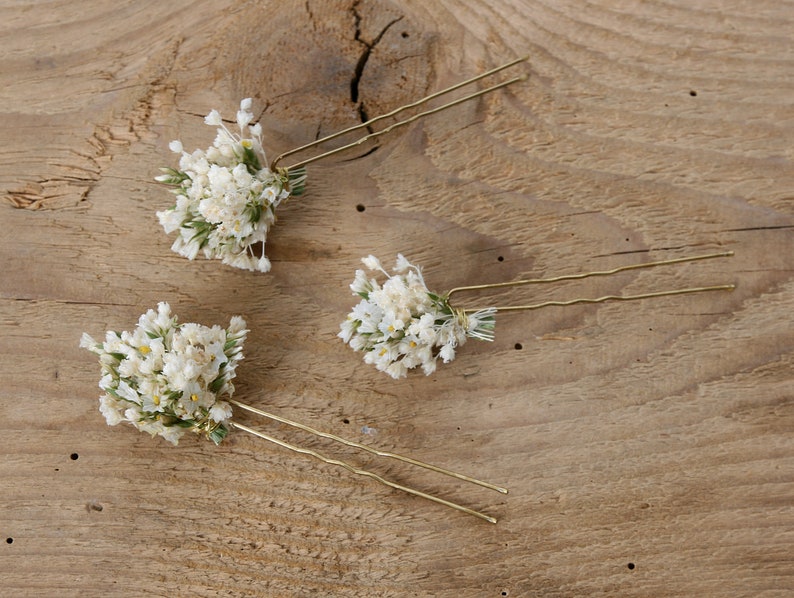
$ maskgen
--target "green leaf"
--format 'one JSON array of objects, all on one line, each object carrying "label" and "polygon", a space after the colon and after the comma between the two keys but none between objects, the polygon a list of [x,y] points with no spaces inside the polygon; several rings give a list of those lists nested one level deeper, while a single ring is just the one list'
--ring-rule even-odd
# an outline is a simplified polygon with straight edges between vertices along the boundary
[{"label": "green leaf", "polygon": [[120,401],[121,401],[132,404],[137,404],[136,402],[132,401],[121,396],[114,390],[116,389],[108,388],[103,388],[103,390],[112,396]]},{"label": "green leaf", "polygon": [[212,431],[209,436],[212,441],[218,446],[228,434],[229,430],[225,425],[221,424]]},{"label": "green leaf", "polygon": [[168,427],[172,427],[174,426],[187,429],[192,428],[196,426],[196,421],[191,419],[187,420],[177,418],[172,421],[167,422],[162,420],[164,426]]},{"label": "green leaf", "polygon": [[211,225],[203,222],[201,226],[197,225],[190,228],[195,228],[196,231],[191,238],[191,241],[195,241],[199,243],[199,247],[203,247],[208,241],[208,237],[211,231]]},{"label": "green leaf", "polygon": [[262,209],[261,205],[257,204],[252,204],[254,205],[249,204],[246,208],[250,221],[255,223],[259,221],[261,217]]},{"label": "green leaf", "polygon": [[290,193],[294,196],[299,196],[303,194],[305,190],[305,185],[307,178],[307,172],[305,167],[301,167],[287,172],[287,178],[288,180]]},{"label": "green leaf", "polygon": [[221,374],[208,385],[208,389],[209,391],[217,394],[223,386],[225,381],[225,374]]},{"label": "green leaf", "polygon": [[186,173],[170,167],[164,167],[159,170],[165,174],[155,177],[156,181],[169,185],[179,185],[183,182],[190,179],[189,175]]},{"label": "green leaf", "polygon": [[251,175],[255,175],[259,171],[262,169],[261,164],[257,155],[252,148],[250,148],[243,146],[243,153],[242,160]]}]

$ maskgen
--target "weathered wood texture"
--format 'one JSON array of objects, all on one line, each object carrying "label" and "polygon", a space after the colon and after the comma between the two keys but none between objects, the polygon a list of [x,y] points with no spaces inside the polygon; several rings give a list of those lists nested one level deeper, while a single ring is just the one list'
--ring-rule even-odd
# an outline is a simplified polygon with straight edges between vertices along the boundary
[{"label": "weathered wood texture", "polygon": [[[0,594],[11,596],[195,595],[332,596],[783,596],[794,590],[794,393],[793,272],[794,4],[778,0],[684,1],[580,0],[355,0],[270,2],[55,0],[43,3],[5,1],[1,6],[0,159],[2,284],[0,354],[3,454],[0,463]],[[78,348],[79,333],[131,328],[142,311],[165,299],[185,322],[223,323],[241,313],[252,328],[236,397],[318,427],[505,484],[508,497],[357,455],[273,425],[267,429],[495,515],[495,527],[237,433],[219,448],[192,436],[176,448],[125,428],[108,428],[96,408],[98,368],[94,357]],[[311,166],[308,194],[283,206],[267,244],[274,270],[265,276],[174,255],[153,214],[171,199],[151,178],[174,160],[166,144],[179,136],[189,148],[209,146],[213,134],[200,118],[214,107],[231,117],[241,97],[252,95],[272,151],[281,151],[376,114],[526,53],[530,80],[396,131],[378,144]],[[736,282],[737,291],[500,315],[494,344],[471,342],[433,376],[395,381],[367,366],[334,335],[354,300],[347,288],[361,257],[372,252],[390,263],[398,251],[421,265],[434,288],[598,269],[719,249],[735,250],[734,258],[624,274],[596,281],[508,294],[511,302]]]}]

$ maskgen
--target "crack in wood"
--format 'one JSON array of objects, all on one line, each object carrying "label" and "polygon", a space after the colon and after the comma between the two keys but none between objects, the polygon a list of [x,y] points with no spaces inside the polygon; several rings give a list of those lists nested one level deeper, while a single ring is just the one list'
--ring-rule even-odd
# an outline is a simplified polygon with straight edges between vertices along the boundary
[{"label": "crack in wood", "polygon": [[134,83],[116,88],[143,89],[141,94],[130,98],[127,111],[119,119],[107,120],[94,125],[93,132],[82,140],[85,145],[71,148],[64,152],[65,156],[51,159],[47,165],[53,170],[39,175],[38,179],[24,182],[19,187],[7,189],[0,199],[14,208],[30,210],[51,210],[75,207],[84,202],[113,158],[116,148],[127,147],[141,139],[148,127],[159,94],[173,90],[167,81],[173,69],[183,40],[179,38],[172,42],[169,51],[165,53],[165,59],[153,65]]},{"label": "crack in wood", "polygon": [[745,232],[758,231],[779,230],[783,230],[790,229],[794,228],[794,225],[771,225],[767,226],[746,227],[723,229],[727,232]]},{"label": "crack in wood", "polygon": [[358,104],[358,111],[362,123],[368,121],[368,116],[365,109],[363,101],[359,102],[359,88],[364,69],[373,50],[382,39],[386,32],[395,24],[403,19],[403,16],[398,17],[387,23],[375,38],[371,42],[367,42],[362,36],[361,25],[362,17],[358,9],[361,0],[355,0],[351,6],[351,11],[354,18],[355,30],[354,39],[363,45],[364,49],[358,59],[350,85],[350,92],[351,100],[354,104]]}]

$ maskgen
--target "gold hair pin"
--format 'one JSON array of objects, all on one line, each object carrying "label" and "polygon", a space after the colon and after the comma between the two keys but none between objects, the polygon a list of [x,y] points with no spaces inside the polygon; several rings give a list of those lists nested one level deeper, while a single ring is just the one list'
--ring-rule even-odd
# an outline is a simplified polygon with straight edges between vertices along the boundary
[{"label": "gold hair pin", "polygon": [[304,193],[307,165],[357,146],[417,120],[526,79],[525,75],[512,78],[396,122],[379,131],[374,131],[340,147],[297,161],[285,168],[278,165],[284,158],[305,152],[340,137],[365,129],[371,130],[372,125],[517,65],[529,58],[522,57],[384,114],[281,154],[268,165],[262,141],[262,126],[254,123],[250,97],[241,101],[236,120],[240,133],[231,132],[226,126],[217,110],[212,110],[205,118],[206,124],[217,128],[217,135],[212,146],[205,150],[186,151],[179,140],[172,141],[168,147],[180,156],[179,168],[164,168],[156,180],[171,186],[177,200],[173,206],[156,214],[166,233],[179,232],[171,250],[192,260],[201,252],[207,259],[220,259],[223,263],[239,268],[267,273],[272,265],[262,250],[261,255],[253,247],[258,244],[265,244],[267,233],[276,220],[275,211],[281,202]]},{"label": "gold hair pin", "polygon": [[110,426],[125,422],[144,432],[161,436],[175,445],[186,432],[201,433],[218,445],[232,429],[237,429],[297,453],[311,456],[326,463],[340,466],[355,474],[370,478],[387,486],[443,505],[493,523],[494,517],[417,489],[390,481],[376,474],[340,460],[331,458],[311,449],[300,447],[232,420],[232,406],[273,421],[383,457],[400,461],[506,494],[505,488],[408,457],[381,450],[310,427],[232,399],[236,366],[243,357],[242,348],[247,332],[244,320],[238,316],[233,317],[228,328],[208,327],[194,323],[179,324],[168,303],[160,303],[156,311],[151,309],[141,316],[135,331],[118,333],[109,331],[101,344],[84,332],[80,345],[99,356],[102,373],[100,387],[104,393],[100,398],[100,410]]},{"label": "gold hair pin", "polygon": [[456,348],[471,338],[489,341],[494,339],[495,316],[497,312],[534,310],[546,307],[613,301],[630,301],[658,297],[734,289],[735,285],[727,284],[659,291],[630,295],[609,295],[593,298],[576,298],[565,301],[547,301],[533,304],[500,306],[462,307],[452,301],[452,295],[459,293],[540,284],[610,275],[626,271],[731,256],[733,251],[723,252],[622,266],[613,269],[552,277],[456,287],[445,293],[429,292],[419,268],[410,263],[404,256],[398,255],[394,274],[389,274],[372,254],[362,260],[368,270],[383,273],[387,278],[383,285],[362,270],[357,270],[350,288],[361,300],[342,323],[339,337],[354,350],[364,352],[364,361],[396,379],[405,376],[409,370],[420,366],[427,376],[435,371],[439,357],[446,364],[454,359]]}]

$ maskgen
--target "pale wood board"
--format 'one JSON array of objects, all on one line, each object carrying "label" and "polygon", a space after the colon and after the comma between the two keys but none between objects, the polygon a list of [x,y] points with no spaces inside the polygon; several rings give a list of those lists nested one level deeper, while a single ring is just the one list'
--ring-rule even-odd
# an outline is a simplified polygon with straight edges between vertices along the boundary
[{"label": "pale wood board", "polygon": [[[204,2],[53,1],[0,3],[0,192],[2,279],[0,354],[3,454],[0,463],[0,594],[10,596],[192,595],[197,596],[785,596],[794,590],[794,332],[794,211],[793,4],[778,0],[511,0]],[[509,486],[508,497],[372,458],[272,425],[267,430],[496,516],[495,526],[399,492],[237,432],[219,448],[195,436],[175,447],[126,427],[108,428],[97,409],[99,369],[93,356],[77,347],[81,332],[132,329],[140,312],[168,300],[182,321],[225,324],[233,314],[244,315],[251,329],[235,397],[326,430]],[[170,194],[152,180],[160,166],[175,164],[167,142],[180,137],[188,148],[208,146],[213,134],[201,117],[214,107],[231,118],[241,97],[251,96],[273,153],[359,122],[361,108],[371,117],[524,54],[529,80],[394,131],[378,143],[311,166],[307,194],[282,207],[266,248],[274,270],[262,275],[175,255],[154,214],[169,205]],[[507,294],[510,302],[651,291],[705,284],[736,283],[735,291],[499,315],[495,343],[470,342],[434,374],[395,381],[366,365],[334,335],[355,300],[347,288],[361,257],[373,252],[390,265],[399,251],[420,265],[434,289],[591,270],[724,249],[736,257],[623,274],[604,279]],[[357,63],[366,52],[355,104],[350,95]]]}]

